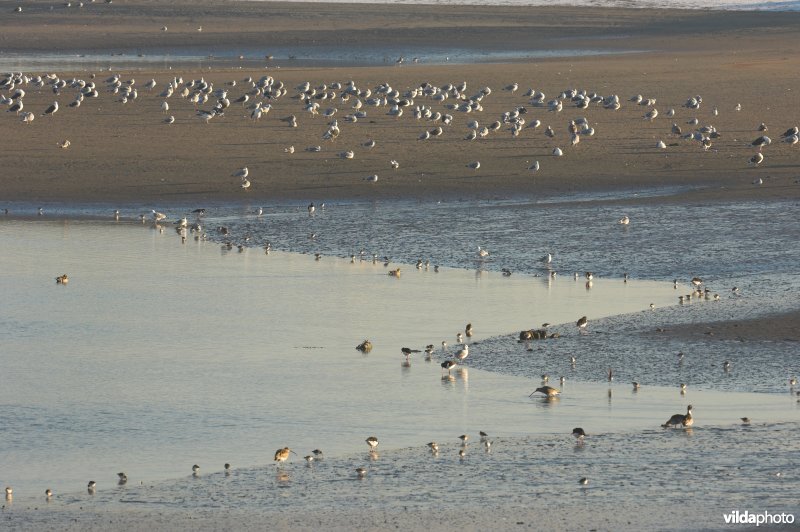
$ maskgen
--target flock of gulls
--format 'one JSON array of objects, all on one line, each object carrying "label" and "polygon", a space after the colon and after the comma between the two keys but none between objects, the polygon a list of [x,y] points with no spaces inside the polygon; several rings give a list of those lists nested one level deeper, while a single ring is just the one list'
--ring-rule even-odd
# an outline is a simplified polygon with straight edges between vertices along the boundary
[{"label": "flock of gulls", "polygon": [[[15,72],[0,77],[0,106],[19,117],[21,123],[31,125],[37,117],[51,119],[69,112],[82,112],[82,103],[94,99],[111,99],[119,105],[137,106],[155,121],[178,126],[188,123],[184,117],[190,113],[203,123],[248,119],[255,124],[267,121],[293,128],[317,128],[319,142],[305,147],[283,146],[286,157],[301,151],[348,160],[358,159],[377,145],[376,139],[359,136],[359,124],[388,119],[396,122],[411,120],[421,127],[415,138],[418,143],[438,142],[442,139],[458,142],[480,142],[486,139],[527,137],[531,138],[543,131],[545,145],[554,158],[565,157],[585,139],[600,136],[601,121],[587,119],[584,113],[601,111],[616,112],[631,106],[641,109],[641,119],[649,124],[666,118],[670,123],[654,146],[658,150],[667,150],[682,143],[695,143],[706,152],[725,134],[710,122],[701,123],[698,116],[705,103],[701,95],[689,96],[679,109],[671,107],[660,113],[656,98],[638,94],[625,100],[617,94],[599,94],[588,89],[568,88],[550,96],[532,87],[517,97],[519,83],[512,83],[501,90],[514,96],[514,103],[497,115],[487,117],[483,107],[496,94],[489,85],[470,90],[466,82],[437,84],[424,82],[402,89],[386,83],[361,88],[354,80],[312,84],[309,80],[292,87],[271,75],[234,79],[218,84],[203,78],[188,79],[178,76],[160,80],[152,78],[140,84],[135,78],[114,73],[99,81],[93,73],[86,79],[74,77],[66,79],[56,74],[32,75]],[[754,150],[742,163],[757,166],[764,164],[766,148],[773,144],[763,121],[755,127],[757,137],[737,144]],[[402,164],[399,154],[362,177],[363,182],[377,183],[384,171],[396,171]],[[245,192],[267,176],[250,176],[246,166],[231,172]],[[26,94],[32,91],[51,92],[56,100],[45,106],[26,105]],[[783,143],[796,146],[800,140],[798,126],[791,126],[779,135]],[[468,160],[451,172],[461,173],[486,169],[486,161]],[[632,144],[644,148],[642,137],[654,131],[636,131],[635,119],[631,119]],[[531,175],[545,170],[547,165],[532,157],[525,164]],[[391,145],[405,141],[412,142],[412,137],[403,138],[403,128],[382,141]],[[518,145],[520,149],[541,153],[542,146]],[[64,150],[75,144],[65,138],[57,144]],[[687,120],[682,127],[676,120],[680,112]],[[720,111],[714,106],[710,115],[717,117]],[[572,118],[558,118],[571,110]],[[182,115],[168,114],[179,109]]]}]

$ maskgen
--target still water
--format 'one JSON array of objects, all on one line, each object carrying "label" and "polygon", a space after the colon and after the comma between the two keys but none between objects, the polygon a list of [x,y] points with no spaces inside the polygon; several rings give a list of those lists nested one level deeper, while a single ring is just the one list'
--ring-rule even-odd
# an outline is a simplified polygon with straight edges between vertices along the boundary
[{"label": "still water", "polygon": [[[584,314],[595,316],[633,311],[672,300],[672,285],[647,281],[628,284],[619,298],[619,286],[599,282],[591,292],[569,279],[553,281],[448,268],[425,272],[409,266],[399,279],[388,276],[382,264],[276,252],[267,255],[259,248],[227,252],[214,243],[190,241],[183,245],[171,229],[162,233],[150,227],[74,222],[4,222],[0,227],[3,305],[0,327],[2,337],[3,443],[0,459],[3,481],[17,486],[17,494],[45,483],[64,489],[88,476],[101,478],[123,470],[149,480],[179,476],[200,461],[211,471],[228,461],[243,465],[264,463],[276,448],[289,444],[304,453],[321,446],[332,455],[361,448],[365,437],[375,432],[392,447],[414,445],[434,432],[463,433],[477,423],[509,434],[530,432],[517,421],[532,408],[526,396],[535,388],[530,381],[468,369],[471,359],[481,359],[480,339],[518,329],[573,320]],[[407,368],[399,348],[437,344],[437,361],[444,360],[440,342],[454,343],[467,322],[475,323],[474,346],[463,370],[444,382],[438,362],[424,362],[424,353],[413,355]],[[353,348],[366,337],[376,346],[367,356]],[[64,272],[70,275],[69,285],[56,285],[54,278]]]},{"label": "still water", "polygon": [[[692,402],[701,432],[695,452],[710,458],[720,445],[701,428],[725,431],[726,445],[765,445],[800,422],[798,403],[786,391],[784,373],[793,371],[796,358],[789,349],[761,394],[746,393],[755,379],[747,372],[727,380],[716,370],[682,396],[671,380],[683,377],[674,366],[659,367],[659,351],[642,338],[621,340],[627,327],[667,312],[671,320],[702,320],[701,309],[719,317],[739,317],[768,297],[776,309],[789,308],[796,299],[792,281],[796,246],[787,245],[768,264],[752,253],[756,241],[747,232],[762,233],[761,242],[779,245],[795,230],[774,231],[759,218],[744,228],[726,225],[768,211],[774,220],[796,214],[796,206],[733,205],[720,212],[716,225],[687,207],[627,207],[636,224],[628,230],[613,224],[619,207],[521,203],[336,205],[309,217],[304,205],[272,206],[264,217],[254,217],[251,205],[210,208],[205,223],[212,241],[180,240],[173,230],[134,223],[138,209],[130,208],[123,222],[4,219],[0,225],[0,337],[0,401],[0,481],[15,488],[15,505],[39,497],[45,486],[64,494],[80,492],[90,478],[113,486],[118,470],[145,484],[187,476],[196,462],[213,481],[225,462],[232,462],[240,475],[259,475],[277,448],[289,445],[301,456],[319,447],[342,468],[363,460],[366,436],[379,435],[385,467],[404,467],[418,478],[429,478],[411,465],[429,440],[455,447],[459,434],[485,430],[503,442],[497,453],[513,470],[536,437],[559,443],[578,425],[616,449],[625,441],[641,441],[623,460],[633,475],[653,453],[682,451],[661,440],[659,425]],[[744,281],[741,287],[759,287],[759,296],[700,303],[689,309],[679,307],[670,277],[690,260],[679,252],[686,219],[692,219],[696,238],[713,241],[715,260],[697,252],[695,270],[717,282]],[[456,337],[468,321],[476,327],[468,359],[447,379],[438,364],[454,353]],[[540,326],[547,321],[563,337],[527,347],[512,340],[519,330]],[[559,401],[527,397],[541,382],[540,373],[568,377]],[[196,504],[189,493],[172,500],[175,484],[133,497]],[[792,460],[790,453],[760,457],[757,466],[764,475]],[[430,362],[417,352],[406,365],[399,347],[422,349],[430,342],[437,347]],[[402,277],[389,277],[383,263],[369,260],[373,252],[391,256]],[[609,355],[619,354],[617,381],[601,382]],[[590,290],[568,273],[592,268],[598,272]],[[551,250],[560,273],[553,279],[537,258]],[[754,433],[734,430],[743,414],[758,420]],[[317,498],[333,505],[341,488],[333,484]],[[413,267],[418,257],[442,264],[438,272]],[[581,336],[573,322],[582,315],[590,316],[589,334]],[[367,356],[353,348],[366,337],[376,346]],[[222,241],[248,242],[243,252],[223,249]],[[650,361],[638,376],[625,369],[643,358]],[[502,493],[508,478],[499,478],[484,491]],[[492,249],[486,261],[475,260],[478,244]],[[647,385],[637,394],[630,389],[631,376]],[[744,479],[733,480],[732,492],[748,491]],[[530,244],[518,244],[522,230],[535,234]],[[269,241],[284,252],[264,253],[260,246]],[[54,283],[62,272],[71,276],[66,287]],[[548,462],[558,474],[560,457],[553,455]],[[510,278],[499,274],[501,266],[515,269]],[[630,270],[633,279],[623,284],[620,272]],[[225,237],[213,231],[222,224],[230,229]],[[363,248],[368,260],[350,261]],[[733,364],[753,355],[744,348]],[[572,354],[580,360],[576,369],[567,364]],[[590,467],[599,468],[602,445]],[[177,206],[172,220],[190,209]],[[215,483],[191,489],[219,489]],[[62,500],[84,504],[76,495]],[[684,273],[679,287],[689,290]]]}]

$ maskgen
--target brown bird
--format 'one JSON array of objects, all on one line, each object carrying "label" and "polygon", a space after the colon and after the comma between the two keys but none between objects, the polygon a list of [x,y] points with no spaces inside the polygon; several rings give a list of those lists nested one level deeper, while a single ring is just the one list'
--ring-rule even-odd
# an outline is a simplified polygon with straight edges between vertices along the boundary
[{"label": "brown bird", "polygon": [[288,459],[290,454],[297,454],[288,447],[283,448],[276,451],[274,457],[274,461],[279,462],[284,462]]},{"label": "brown bird", "polygon": [[676,414],[670,417],[666,423],[661,426],[665,428],[672,426],[679,426],[688,427],[693,424],[692,409],[692,405],[687,406],[687,414]]},{"label": "brown bird", "polygon": [[561,393],[558,389],[548,386],[545,386],[538,388],[528,396],[531,397],[534,393],[539,392],[544,393],[547,398],[551,398],[559,395]]}]

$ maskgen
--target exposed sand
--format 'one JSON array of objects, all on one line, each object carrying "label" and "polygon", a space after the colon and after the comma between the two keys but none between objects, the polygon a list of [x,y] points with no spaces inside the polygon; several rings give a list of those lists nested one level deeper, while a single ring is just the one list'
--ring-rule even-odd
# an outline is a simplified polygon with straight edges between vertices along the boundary
[{"label": "exposed sand", "polygon": [[[463,196],[497,197],[650,186],[709,186],[705,191],[676,198],[782,198],[799,196],[800,148],[779,142],[779,134],[796,123],[798,56],[787,52],[786,43],[800,27],[800,13],[752,13],[605,9],[335,5],[230,2],[222,4],[128,2],[49,11],[50,2],[28,3],[0,39],[4,53],[34,54],[51,50],[79,53],[136,52],[147,55],[198,47],[246,54],[240,70],[237,60],[204,64],[175,64],[171,71],[120,71],[123,81],[135,77],[140,97],[125,105],[105,89],[108,72],[95,72],[100,96],[76,109],[67,107],[77,90],[65,89],[55,98],[51,90],[26,87],[25,108],[38,114],[32,125],[23,125],[7,112],[0,119],[4,131],[13,137],[0,155],[2,200],[59,201],[197,201],[280,198],[307,199]],[[440,86],[466,80],[469,97],[488,85],[493,93],[483,100],[483,111],[468,114],[445,109],[443,103],[419,96],[414,103],[455,116],[440,138],[418,142],[417,137],[437,124],[413,118],[409,107],[401,118],[387,116],[388,107],[366,107],[368,117],[352,124],[343,120],[353,101],[321,101],[321,109],[336,107],[341,133],[335,142],[322,140],[328,119],[305,112],[294,87],[306,80],[314,86],[353,80],[361,90],[386,82],[403,93],[426,82]],[[226,81],[240,81],[228,90],[231,102],[245,92],[244,76],[257,79],[266,73],[290,89],[256,125],[246,118],[250,112],[237,103],[207,125],[196,118],[194,106],[176,95],[168,100],[175,124],[164,125],[159,94],[175,74],[188,81],[202,76],[221,88]],[[276,46],[408,47],[421,63],[395,66],[393,55],[386,66],[302,66],[281,56],[268,63],[262,57]],[[425,65],[425,50],[447,45],[482,50],[593,49],[652,52],[598,57],[573,57],[499,64]],[[544,91],[548,100],[570,87],[622,98],[622,110],[615,112],[596,106],[580,111],[565,101],[561,114],[531,106],[524,93],[531,87]],[[540,118],[542,127],[525,129],[515,139],[506,126],[482,139],[464,141],[469,119],[487,125],[519,106],[528,107],[527,122]],[[695,115],[702,125],[713,124],[722,135],[706,153],[699,144],[669,135],[673,121],[689,132],[686,121]],[[774,144],[764,149],[765,161],[756,169],[746,162],[757,151],[750,144],[763,120]],[[568,121],[585,115],[597,132],[570,148]],[[660,116],[651,123],[641,118],[648,109],[628,101],[635,94],[656,98]],[[245,193],[231,173],[243,165],[249,168],[252,187]],[[688,97],[700,94],[704,100],[698,112],[680,107]],[[39,115],[56,98],[62,107],[53,117]],[[296,115],[300,126],[294,129],[278,119]],[[151,93],[142,86],[152,76],[159,84]],[[62,76],[89,77],[90,72],[57,72]],[[520,84],[516,94],[501,89],[514,81]],[[537,159],[542,169],[534,175],[527,168]],[[337,157],[345,150],[355,151],[352,161]],[[542,133],[549,124],[557,134],[552,140]],[[378,144],[370,151],[361,145],[370,138]],[[563,158],[550,155],[557,145],[565,151]],[[465,167],[475,160],[482,162],[478,171]],[[56,146],[64,138],[72,143],[67,150]],[[665,116],[669,107],[677,109],[674,120]],[[666,151],[654,147],[659,139],[668,144]],[[377,184],[364,181],[372,174],[380,176]],[[398,170],[389,168],[392,158],[401,163]],[[287,146],[296,147],[293,156],[283,152]],[[321,153],[303,151],[319,144]]]},{"label": "exposed sand", "polygon": [[735,340],[743,342],[758,341],[800,342],[800,310],[776,315],[758,316],[751,319],[696,323],[673,326],[663,329],[658,333],[687,340],[700,339],[726,341]]}]

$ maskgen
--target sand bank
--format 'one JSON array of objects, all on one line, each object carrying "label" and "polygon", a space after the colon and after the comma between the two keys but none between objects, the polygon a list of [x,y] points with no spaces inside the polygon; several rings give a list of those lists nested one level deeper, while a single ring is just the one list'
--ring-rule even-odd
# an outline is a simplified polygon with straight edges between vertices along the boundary
[{"label": "sand bank", "polygon": [[[25,108],[38,116],[28,127],[6,112],[0,123],[15,139],[0,156],[3,201],[231,201],[260,198],[508,197],[559,194],[592,190],[668,187],[704,188],[702,192],[682,195],[680,201],[722,198],[785,198],[799,195],[800,155],[797,147],[780,143],[779,134],[796,123],[798,97],[795,87],[800,58],[785,52],[785,40],[796,33],[800,14],[657,11],[648,10],[543,8],[300,4],[238,2],[185,6],[144,1],[53,10],[45,2],[29,4],[2,36],[4,53],[27,55],[56,50],[65,53],[181,54],[209,50],[229,59],[153,65],[141,70],[116,70],[111,56],[106,63],[125,80],[135,79],[139,98],[126,104],[106,89],[107,71],[58,72],[64,79],[73,76],[96,82],[100,95],[76,109],[67,107],[77,91],[26,88]],[[322,140],[331,119],[306,112],[295,87],[306,80],[315,86],[353,80],[361,90],[387,83],[402,93],[425,84],[467,83],[467,97],[491,87],[481,112],[460,113],[429,97],[417,97],[414,104],[454,116],[439,138],[418,142],[419,135],[442,124],[413,119],[410,106],[402,117],[387,116],[388,106],[366,107],[367,117],[353,124],[345,120],[354,100],[320,100],[320,110],[335,107],[340,133],[336,141]],[[250,110],[238,103],[207,124],[196,118],[196,106],[176,95],[168,99],[170,110],[162,114],[160,92],[175,75],[186,81],[202,78],[226,89],[231,102],[250,89],[242,80],[266,75],[284,83],[289,93],[269,102],[272,110],[256,123],[249,119]],[[265,59],[273,47],[351,51],[364,46],[385,50],[386,65],[304,62],[281,56]],[[568,88],[621,97],[622,110],[610,111],[596,105],[582,111],[566,100],[560,114],[530,104],[527,89],[543,90],[549,100]],[[458,48],[474,59],[484,50],[508,50],[511,42],[521,58],[502,64],[427,64],[425,54]],[[464,141],[471,119],[487,126],[518,107],[525,107],[527,125],[538,118],[543,124],[513,137],[507,124],[482,139]],[[691,117],[721,133],[709,150],[670,133],[674,121],[687,133]],[[632,52],[618,55],[524,59],[524,50],[561,50]],[[757,169],[748,164],[761,121],[768,125],[774,144],[764,149],[765,160]],[[567,124],[584,116],[596,133],[572,147]],[[636,93],[655,100],[660,116],[651,122],[642,117],[650,109],[627,100]],[[231,174],[247,165],[252,187],[245,193]],[[688,97],[703,95],[703,105],[696,111],[681,107]],[[62,106],[54,116],[39,116],[55,100]],[[159,83],[151,92],[142,87],[150,77]],[[297,129],[279,119],[297,116]],[[551,155],[556,146],[565,151],[563,158]],[[72,144],[65,150],[56,145],[67,138]],[[354,152],[352,160],[339,157],[348,149]],[[543,134],[549,125],[556,134],[552,139]],[[535,173],[528,169],[536,160],[542,169]],[[669,107],[677,110],[674,118],[665,117]],[[377,143],[371,150],[362,145],[370,139]],[[518,91],[502,90],[516,81]],[[480,170],[467,168],[480,160]],[[378,174],[376,184],[365,179]],[[655,148],[660,139],[668,148]],[[210,109],[213,99],[199,108]],[[162,122],[170,114],[174,124]]]}]

